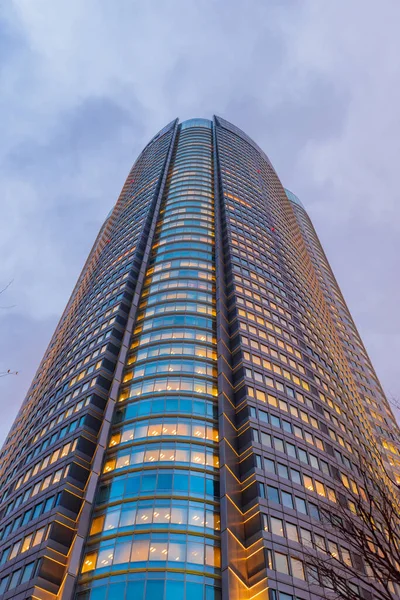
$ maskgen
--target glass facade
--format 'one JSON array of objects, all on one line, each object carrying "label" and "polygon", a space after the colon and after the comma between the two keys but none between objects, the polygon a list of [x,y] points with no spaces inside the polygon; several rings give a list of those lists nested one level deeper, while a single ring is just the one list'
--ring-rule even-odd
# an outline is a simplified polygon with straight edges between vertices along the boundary
[{"label": "glass facade", "polygon": [[81,577],[79,598],[106,598],[107,588],[113,585],[113,573],[118,572],[120,598],[130,598],[134,588],[136,600],[157,598],[194,597],[208,600],[220,598],[220,546],[218,429],[216,403],[217,390],[215,301],[214,212],[211,122],[193,119],[179,127],[176,149],[172,160],[140,301],[100,484],[100,492],[93,515]]},{"label": "glass facade", "polygon": [[[330,597],[317,572],[306,565],[309,553],[329,553],[357,569],[360,565],[347,540],[333,536],[322,515],[340,505],[352,510],[349,492],[364,495],[360,459],[374,469],[380,460],[400,483],[400,445],[397,425],[302,201],[283,187],[266,155],[245,133],[220,117],[171,122],[153,137],[133,165],[116,204],[103,225],[0,455],[0,596],[4,600],[318,600]],[[360,595],[367,599],[369,591],[357,583]]]}]

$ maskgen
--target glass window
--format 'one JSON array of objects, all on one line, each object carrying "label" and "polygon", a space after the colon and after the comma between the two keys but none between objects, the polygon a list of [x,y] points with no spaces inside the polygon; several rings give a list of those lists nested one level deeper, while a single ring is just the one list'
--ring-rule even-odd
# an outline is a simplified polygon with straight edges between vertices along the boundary
[{"label": "glass window", "polygon": [[312,548],[313,546],[311,534],[311,531],[304,528],[300,528],[301,538],[301,543],[307,547]]},{"label": "glass window", "polygon": [[284,420],[282,422],[284,431],[291,433],[292,433],[292,427],[291,423]]},{"label": "glass window", "polygon": [[117,542],[116,546],[113,560],[113,564],[127,563],[130,561],[131,547],[131,541],[123,541],[121,542]]},{"label": "glass window", "polygon": [[149,556],[149,550],[150,540],[141,540],[137,541],[135,540],[132,545],[131,562],[140,562],[147,561]]},{"label": "glass window", "polygon": [[287,454],[292,457],[297,458],[296,452],[296,448],[293,444],[286,442],[286,446]]},{"label": "glass window", "polygon": [[29,521],[31,517],[32,511],[31,509],[27,511],[24,514],[23,518],[22,525],[24,525],[29,522]]},{"label": "glass window", "polygon": [[[91,592],[91,594],[89,591],[78,595],[79,600],[88,600],[88,596],[84,594],[88,594],[90,593],[90,596],[92,600],[106,600],[107,590],[107,586],[103,585],[102,586],[93,588]],[[110,593],[114,592],[113,584],[109,585]]]},{"label": "glass window", "polygon": [[278,489],[272,486],[267,486],[268,500],[273,502],[280,503],[279,497],[279,493]]},{"label": "glass window", "polygon": [[[263,432],[261,432],[261,444],[267,447],[272,447],[271,438],[271,436],[270,435]],[[255,431],[257,430],[252,430]],[[257,433],[258,435],[258,430]],[[259,440],[254,440],[257,441]]]},{"label": "glass window", "polygon": [[[143,598],[145,581],[144,580],[141,580],[137,581],[128,581],[127,587],[126,598],[131,598],[137,600],[142,600]],[[167,588],[168,586],[168,581],[167,583]]]},{"label": "glass window", "polygon": [[298,530],[296,525],[290,523],[286,523],[286,530],[288,539],[293,540],[291,541],[299,542]]},{"label": "glass window", "polygon": [[123,506],[121,514],[120,523],[119,522],[120,527],[127,527],[133,525],[135,521],[136,512],[136,508],[134,504],[128,504],[124,506]]},{"label": "glass window", "polygon": [[42,512],[46,512],[50,510],[51,510],[52,507],[54,502],[54,496],[50,496],[46,501],[44,507],[44,511]]},{"label": "glass window", "polygon": [[320,516],[318,507],[314,504],[313,503],[309,503],[309,513],[311,517],[317,520],[320,520]]},{"label": "glass window", "polygon": [[320,495],[325,497],[326,495],[325,488],[322,482],[315,480],[315,484],[316,492]]},{"label": "glass window", "polygon": [[[129,466],[130,462],[130,456],[125,454],[126,455],[119,456],[117,459],[115,467],[117,469],[122,468],[126,466]],[[132,463],[133,462],[138,462],[133,459]],[[108,461],[111,462],[113,461]],[[109,464],[108,462],[107,465]]]},{"label": "glass window", "polygon": [[306,475],[303,475],[304,485],[308,490],[313,491],[314,491],[314,487],[312,478]]},{"label": "glass window", "polygon": [[283,505],[289,508],[293,508],[293,501],[292,496],[290,493],[282,491],[281,493]]},{"label": "glass window", "polygon": [[330,474],[329,467],[328,463],[320,459],[321,468],[323,472],[324,473],[329,476]]},{"label": "glass window", "polygon": [[170,542],[168,552],[168,559],[169,561],[178,562],[184,562],[185,560],[185,547],[183,544]]},{"label": "glass window", "polygon": [[353,566],[352,563],[350,552],[342,547],[341,552],[342,550],[342,558],[344,563],[349,566]]},{"label": "glass window", "polygon": [[309,565],[307,565],[307,570],[308,580],[310,584],[315,584],[319,585],[321,584],[319,578],[318,569]]},{"label": "glass window", "polygon": [[87,553],[84,559],[81,571],[82,573],[93,570],[95,567],[95,565],[97,557],[97,552]]},{"label": "glass window", "polygon": [[[184,587],[184,582],[178,581],[174,581],[166,580],[166,600],[185,600]],[[131,598],[140,598],[140,596],[136,595]]]},{"label": "glass window", "polygon": [[120,510],[116,510],[116,511],[109,512],[105,517],[104,526],[104,531],[106,532],[113,529],[118,527],[119,518],[120,514]]},{"label": "glass window", "polygon": [[97,568],[102,568],[111,565],[113,561],[114,551],[113,546],[110,546],[106,547],[100,547],[97,558],[96,567]]},{"label": "glass window", "polygon": [[209,566],[212,566],[219,569],[221,561],[220,558],[220,550],[218,547],[210,546],[212,545],[207,545],[205,549],[206,549],[206,553],[205,564]]},{"label": "glass window", "polygon": [[19,542],[14,543],[13,547],[12,545],[11,551],[9,556],[9,560],[13,559],[18,553],[21,545],[21,541],[17,541]]},{"label": "glass window", "polygon": [[104,523],[104,515],[97,517],[93,519],[90,531],[90,535],[95,535],[102,532]]},{"label": "glass window", "polygon": [[335,542],[328,540],[328,548],[331,555],[332,556],[335,558],[339,558],[339,550],[338,546]]},{"label": "glass window", "polygon": [[302,483],[301,477],[301,473],[295,469],[290,468],[291,479],[293,482],[301,485]]},{"label": "glass window", "polygon": [[336,503],[337,502],[336,493],[334,489],[327,487],[327,493],[329,500]]},{"label": "glass window", "polygon": [[274,552],[275,558],[275,567],[278,572],[286,574],[289,574],[288,558],[287,556],[283,554],[278,552]]},{"label": "glass window", "polygon": [[314,535],[315,545],[317,549],[323,552],[326,552],[326,544],[325,539],[324,537],[320,535],[315,533]]},{"label": "glass window", "polygon": [[136,515],[136,524],[139,525],[152,522],[153,513],[152,508],[150,506],[146,507],[138,508]]},{"label": "glass window", "polygon": [[289,475],[287,466],[282,464],[278,463],[278,475],[284,478],[289,479]]},{"label": "glass window", "polygon": [[9,579],[9,576],[7,576],[2,579],[1,578],[0,585],[0,593],[4,593],[6,590]]},{"label": "glass window", "polygon": [[10,547],[6,549],[5,549],[2,554],[1,556],[0,565],[4,564],[7,560],[10,552]]},{"label": "glass window", "polygon": [[271,473],[275,473],[275,463],[273,460],[264,458],[264,466],[265,470]]},{"label": "glass window", "polygon": [[308,464],[308,457],[307,453],[303,450],[302,449],[298,449],[299,457],[300,461],[306,464]]},{"label": "glass window", "polygon": [[279,428],[281,427],[281,423],[279,417],[277,417],[273,415],[271,415],[270,418],[271,425],[275,426],[275,427]]},{"label": "glass window", "polygon": [[307,510],[305,500],[301,498],[297,497],[295,497],[296,510],[304,514],[307,514]]},{"label": "glass window", "polygon": [[60,481],[62,476],[62,469],[60,469],[55,472],[53,477],[52,479],[52,483],[56,483]]},{"label": "glass window", "polygon": [[[201,506],[201,508],[189,508],[189,518],[188,525],[202,526],[204,522],[204,510]],[[175,520],[172,522],[180,523],[185,522],[186,514],[186,510],[180,509],[171,509],[174,514],[174,519],[181,519],[179,520]]]},{"label": "glass window", "polygon": [[22,553],[28,550],[30,546],[32,540],[33,534],[30,534],[24,538],[22,543],[21,552]]},{"label": "glass window", "polygon": [[265,514],[262,514],[262,517],[263,527],[265,531],[269,531],[268,518],[269,517]]},{"label": "glass window", "polygon": [[[20,526],[22,518],[21,516],[17,518],[16,518],[13,523],[12,526],[12,532],[16,531]],[[7,532],[7,536],[9,531],[9,529]]]},{"label": "glass window", "polygon": [[45,530],[45,527],[43,527],[35,532],[35,533],[32,545],[35,546],[41,543],[43,539]]},{"label": "glass window", "polygon": [[300,579],[305,580],[304,566],[302,561],[296,558],[292,557],[290,558],[292,571],[292,576]]},{"label": "glass window", "polygon": [[18,585],[22,569],[19,569],[15,571],[11,576],[9,587],[10,590],[14,588]]},{"label": "glass window", "polygon": [[271,525],[271,533],[272,533],[279,536],[284,537],[283,522],[282,520],[275,517],[270,517]]},{"label": "glass window", "polygon": [[[155,580],[155,581],[148,580],[146,587],[146,600],[153,600],[157,598],[163,598],[164,592],[164,580],[159,581]],[[118,596],[114,595],[113,597],[123,597],[119,595]]]},{"label": "glass window", "polygon": [[31,562],[26,565],[23,571],[22,580],[21,578],[21,583],[25,583],[31,579],[32,579],[34,570],[35,563]]},{"label": "glass window", "polygon": [[193,542],[188,542],[187,547],[187,560],[189,563],[204,564],[204,545],[199,543]]}]

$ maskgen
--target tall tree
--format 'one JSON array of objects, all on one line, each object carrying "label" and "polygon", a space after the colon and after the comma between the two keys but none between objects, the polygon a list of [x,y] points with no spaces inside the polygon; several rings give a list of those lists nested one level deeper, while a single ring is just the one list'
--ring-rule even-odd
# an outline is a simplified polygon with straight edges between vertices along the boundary
[{"label": "tall tree", "polygon": [[331,533],[346,542],[350,552],[331,552],[321,548],[307,560],[310,569],[318,572],[319,580],[324,587],[332,591],[333,597],[344,600],[356,600],[372,598],[379,600],[398,600],[400,596],[400,503],[398,486],[384,466],[377,450],[373,461],[358,461],[358,483],[341,474],[342,491],[338,495],[338,501],[333,509],[321,508],[322,517]]}]

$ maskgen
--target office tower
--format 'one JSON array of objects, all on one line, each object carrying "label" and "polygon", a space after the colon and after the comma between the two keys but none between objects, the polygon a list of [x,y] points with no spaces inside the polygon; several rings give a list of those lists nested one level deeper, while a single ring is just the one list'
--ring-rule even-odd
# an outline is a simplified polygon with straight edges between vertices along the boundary
[{"label": "office tower", "polygon": [[219,117],[171,122],[149,142],[132,168],[116,204],[101,229],[1,453],[0,560],[0,594],[5,599],[154,600],[312,600],[325,597],[325,592],[310,581],[303,562],[308,548],[330,538],[320,518],[320,507],[335,503],[341,491],[339,477],[357,481],[353,450],[376,445],[388,470],[400,481],[396,423],[307,213],[295,195],[284,189],[265,153],[241,130]]}]

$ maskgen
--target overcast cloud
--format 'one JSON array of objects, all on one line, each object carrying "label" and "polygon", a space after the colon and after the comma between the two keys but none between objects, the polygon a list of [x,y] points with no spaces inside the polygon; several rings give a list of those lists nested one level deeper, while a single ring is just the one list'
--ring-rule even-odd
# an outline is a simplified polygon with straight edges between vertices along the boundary
[{"label": "overcast cloud", "polygon": [[0,302],[4,306],[15,304],[14,308],[0,310],[0,369],[18,369],[21,374],[0,379],[0,444],[15,416],[101,224],[117,198],[133,161],[150,138],[171,119],[221,115],[246,131],[267,152],[283,183],[301,198],[312,219],[386,392],[400,398],[397,357],[400,353],[399,300],[400,208],[399,204],[400,84],[399,0],[284,0],[157,1],[111,0],[7,0],[0,6],[0,102],[1,126],[0,149],[0,287],[14,280]]}]

